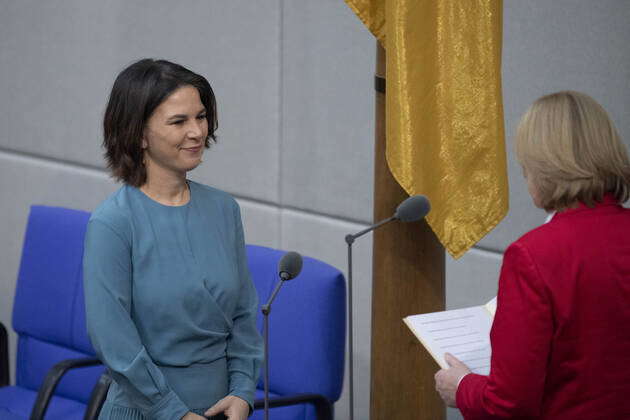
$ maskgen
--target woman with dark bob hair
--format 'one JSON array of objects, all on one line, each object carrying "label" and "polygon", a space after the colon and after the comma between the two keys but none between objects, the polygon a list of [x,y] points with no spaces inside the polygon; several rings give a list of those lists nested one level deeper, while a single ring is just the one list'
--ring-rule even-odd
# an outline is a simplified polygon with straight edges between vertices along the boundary
[{"label": "woman with dark bob hair", "polygon": [[466,420],[512,419],[595,420],[630,419],[630,210],[621,206],[630,196],[630,162],[626,149],[605,110],[592,98],[579,92],[563,91],[544,96],[535,101],[521,119],[516,136],[516,154],[523,171],[533,203],[551,213],[550,220],[512,243],[505,252],[498,287],[497,308],[490,336],[492,350],[489,376],[471,373],[465,363],[467,355],[461,354],[462,361],[447,353],[445,358],[451,367],[436,373],[436,388],[447,405],[458,407]]},{"label": "woman with dark bob hair", "polygon": [[99,418],[115,420],[189,420],[205,418],[243,420],[251,413],[262,354],[261,338],[256,327],[257,296],[248,271],[239,205],[228,193],[187,180],[187,172],[200,165],[204,150],[216,139],[217,115],[214,94],[206,79],[177,64],[162,60],[143,59],[122,70],[114,83],[104,118],[104,141],[105,155],[111,174],[124,184],[94,211],[88,224],[83,265],[88,332],[95,349],[114,378]]}]

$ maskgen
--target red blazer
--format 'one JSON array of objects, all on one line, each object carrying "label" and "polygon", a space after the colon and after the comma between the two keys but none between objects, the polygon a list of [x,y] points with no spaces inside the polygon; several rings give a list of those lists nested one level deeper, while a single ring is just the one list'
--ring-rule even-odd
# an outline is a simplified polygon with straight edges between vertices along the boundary
[{"label": "red blazer", "polygon": [[456,402],[465,419],[530,419],[613,420],[630,419],[630,211],[617,204],[612,196],[607,196],[603,202],[592,209],[585,206],[557,213],[550,222],[526,234],[508,247],[505,253],[499,281],[497,310],[490,336],[492,348],[490,376],[471,374],[464,377],[457,390]]}]

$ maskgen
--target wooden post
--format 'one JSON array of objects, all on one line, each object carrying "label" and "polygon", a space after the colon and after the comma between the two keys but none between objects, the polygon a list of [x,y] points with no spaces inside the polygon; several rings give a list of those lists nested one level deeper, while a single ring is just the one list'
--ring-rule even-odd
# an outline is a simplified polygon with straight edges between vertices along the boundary
[{"label": "wooden post", "polygon": [[[371,347],[371,420],[404,419],[440,420],[445,418],[445,407],[434,388],[434,373],[440,368],[404,324],[402,318],[412,314],[445,310],[445,291],[444,272],[445,256],[443,248],[425,221],[412,223],[392,223],[374,232],[373,251],[372,340]],[[376,92],[374,220],[378,221],[391,216],[398,204],[408,196],[391,175],[385,156],[385,94]],[[385,77],[386,51],[377,43],[376,77]]]}]

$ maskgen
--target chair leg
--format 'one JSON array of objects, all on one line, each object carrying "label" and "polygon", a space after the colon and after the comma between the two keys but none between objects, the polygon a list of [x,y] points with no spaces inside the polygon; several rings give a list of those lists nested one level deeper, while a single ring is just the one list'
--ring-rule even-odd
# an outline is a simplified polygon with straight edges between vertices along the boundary
[{"label": "chair leg", "polygon": [[0,323],[0,387],[11,385],[10,384],[9,356],[8,349],[9,348],[8,341],[8,334],[6,329],[2,323]]},{"label": "chair leg", "polygon": [[95,358],[79,358],[77,359],[67,359],[57,363],[49,370],[43,382],[38,391],[37,396],[30,415],[29,420],[44,420],[46,411],[58,384],[67,371],[73,369],[97,365],[101,365],[100,360]]},{"label": "chair leg", "polygon": [[84,416],[84,420],[96,420],[98,417],[107,395],[108,390],[112,380],[106,371],[100,377],[91,394]]},{"label": "chair leg", "polygon": [[[275,397],[269,399],[269,408],[288,406],[305,403],[310,403],[315,405],[317,420],[333,420],[333,405],[327,398],[319,394],[294,394],[296,395]],[[264,399],[258,399],[254,401],[254,409],[260,409],[264,407]]]}]

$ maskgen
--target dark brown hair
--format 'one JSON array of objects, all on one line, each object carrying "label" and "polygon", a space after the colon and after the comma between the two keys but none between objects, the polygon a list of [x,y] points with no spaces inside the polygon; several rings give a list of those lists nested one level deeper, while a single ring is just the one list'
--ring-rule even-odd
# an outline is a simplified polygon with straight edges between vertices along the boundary
[{"label": "dark brown hair", "polygon": [[188,85],[197,88],[202,103],[206,109],[208,125],[208,136],[205,141],[205,147],[209,148],[211,143],[216,141],[215,132],[218,124],[215,98],[212,88],[206,79],[180,65],[164,60],[142,59],[123,70],[115,80],[108,102],[103,121],[105,158],[113,177],[128,184],[138,187],[146,182],[146,169],[143,163],[143,154],[141,142],[146,123],[156,108],[171,94],[180,87]]}]

